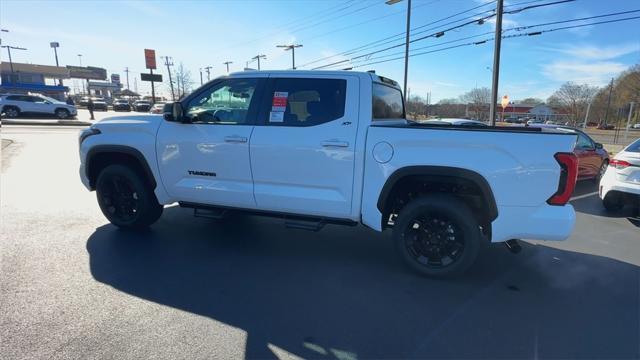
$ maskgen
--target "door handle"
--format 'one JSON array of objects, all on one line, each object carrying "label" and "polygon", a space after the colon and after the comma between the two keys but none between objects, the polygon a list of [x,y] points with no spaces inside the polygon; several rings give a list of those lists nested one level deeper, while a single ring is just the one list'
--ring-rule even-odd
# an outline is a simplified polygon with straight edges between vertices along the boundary
[{"label": "door handle", "polygon": [[334,140],[324,140],[326,141],[322,141],[321,144],[324,147],[348,147],[349,145],[349,143],[344,141]]},{"label": "door handle", "polygon": [[236,143],[245,143],[248,141],[247,137],[244,137],[235,135],[233,136],[228,136],[224,137],[225,142]]}]

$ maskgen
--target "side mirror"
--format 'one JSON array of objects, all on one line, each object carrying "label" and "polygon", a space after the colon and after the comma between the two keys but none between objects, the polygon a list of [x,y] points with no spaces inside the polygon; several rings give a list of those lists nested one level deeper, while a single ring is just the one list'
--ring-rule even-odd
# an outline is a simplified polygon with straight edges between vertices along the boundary
[{"label": "side mirror", "polygon": [[595,149],[603,149],[603,144],[601,143],[595,143]]},{"label": "side mirror", "polygon": [[163,118],[167,121],[175,122],[177,121],[181,121],[183,112],[182,110],[182,106],[180,102],[176,102],[172,103],[167,103],[163,108]]}]

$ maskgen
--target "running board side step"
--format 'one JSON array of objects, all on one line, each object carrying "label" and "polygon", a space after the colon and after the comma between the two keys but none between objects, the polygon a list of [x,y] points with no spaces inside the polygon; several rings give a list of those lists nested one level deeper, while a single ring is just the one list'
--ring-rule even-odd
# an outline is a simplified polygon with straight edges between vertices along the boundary
[{"label": "running board side step", "polygon": [[295,214],[291,213],[239,208],[222,206],[217,206],[186,202],[178,202],[181,207],[194,209],[194,216],[198,217],[214,219],[223,219],[229,211],[237,211],[254,215],[279,218],[283,219],[285,227],[295,229],[307,230],[316,232],[322,229],[325,225],[330,224],[352,226],[356,226],[358,222],[348,219],[323,217],[317,216]]}]

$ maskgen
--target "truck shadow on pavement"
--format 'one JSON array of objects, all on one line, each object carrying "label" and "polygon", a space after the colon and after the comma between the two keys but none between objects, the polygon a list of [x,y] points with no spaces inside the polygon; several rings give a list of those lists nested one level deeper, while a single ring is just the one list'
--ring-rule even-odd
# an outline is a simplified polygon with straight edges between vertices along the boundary
[{"label": "truck shadow on pavement", "polygon": [[608,258],[566,251],[524,242],[522,254],[512,255],[502,246],[488,246],[483,256],[466,275],[457,279],[439,281],[418,277],[406,269],[395,256],[388,232],[381,235],[362,227],[349,228],[330,226],[317,233],[286,229],[277,220],[243,216],[220,222],[192,217],[188,209],[167,208],[160,221],[146,233],[124,232],[108,224],[98,228],[87,241],[91,273],[96,280],[128,294],[160,304],[207,317],[246,331],[245,358],[275,358],[272,346],[305,358],[337,359],[396,358],[638,358],[640,273],[637,266]]}]

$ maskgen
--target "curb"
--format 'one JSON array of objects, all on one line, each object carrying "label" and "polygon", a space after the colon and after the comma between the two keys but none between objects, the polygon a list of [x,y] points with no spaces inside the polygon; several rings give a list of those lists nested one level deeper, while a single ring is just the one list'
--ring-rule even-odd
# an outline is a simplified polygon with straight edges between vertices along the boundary
[{"label": "curb", "polygon": [[3,119],[0,124],[5,125],[24,125],[47,126],[89,126],[93,123],[83,121],[73,120],[51,120],[37,121],[19,120]]}]

